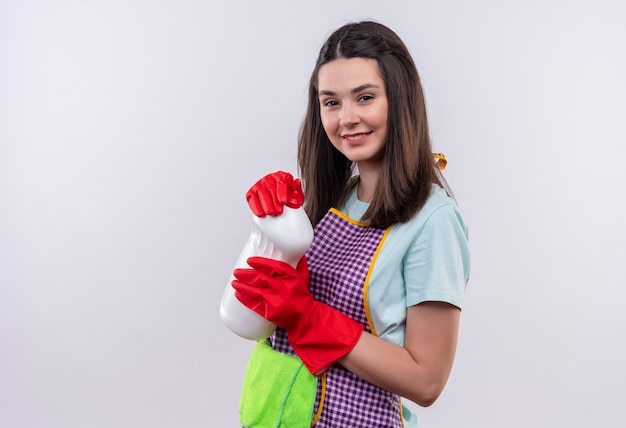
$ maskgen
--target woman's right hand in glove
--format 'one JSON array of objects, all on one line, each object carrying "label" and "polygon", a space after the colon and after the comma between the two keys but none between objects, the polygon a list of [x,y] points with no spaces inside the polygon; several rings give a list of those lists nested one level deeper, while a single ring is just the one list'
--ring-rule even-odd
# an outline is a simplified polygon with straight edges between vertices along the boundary
[{"label": "woman's right hand in glove", "polygon": [[246,194],[246,199],[251,210],[258,217],[265,217],[266,215],[275,216],[282,214],[285,205],[291,208],[298,208],[304,203],[304,195],[302,189],[300,180],[294,177],[288,172],[278,171],[265,176],[258,181],[250,188]]}]

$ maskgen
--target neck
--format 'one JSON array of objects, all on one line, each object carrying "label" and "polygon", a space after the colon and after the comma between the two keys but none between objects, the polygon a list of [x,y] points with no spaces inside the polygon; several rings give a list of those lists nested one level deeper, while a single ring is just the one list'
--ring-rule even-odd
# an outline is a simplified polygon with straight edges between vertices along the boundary
[{"label": "neck", "polygon": [[371,202],[373,198],[377,183],[379,174],[379,168],[372,169],[366,168],[359,166],[359,182],[357,190],[357,196],[360,201],[365,202]]}]

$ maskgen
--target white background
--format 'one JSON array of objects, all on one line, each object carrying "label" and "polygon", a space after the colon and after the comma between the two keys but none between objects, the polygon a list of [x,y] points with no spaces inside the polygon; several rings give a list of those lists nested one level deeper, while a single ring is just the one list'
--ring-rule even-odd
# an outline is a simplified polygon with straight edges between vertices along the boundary
[{"label": "white background", "polygon": [[421,427],[622,427],[626,352],[625,267],[626,257],[624,145],[626,141],[626,4],[622,1],[278,1],[85,1],[1,0],[0,5],[0,426],[12,428],[131,427],[236,427],[239,388],[251,343],[232,334],[219,320],[218,303],[230,272],[251,228],[243,194],[258,177],[281,168],[296,173],[296,135],[304,110],[307,81],[321,43],[334,29],[348,21],[372,18],[390,26],[402,37],[415,57],[426,91],[434,148],[449,156],[447,176],[470,227],[473,262],[455,367],[445,392],[431,408],[418,410]]}]

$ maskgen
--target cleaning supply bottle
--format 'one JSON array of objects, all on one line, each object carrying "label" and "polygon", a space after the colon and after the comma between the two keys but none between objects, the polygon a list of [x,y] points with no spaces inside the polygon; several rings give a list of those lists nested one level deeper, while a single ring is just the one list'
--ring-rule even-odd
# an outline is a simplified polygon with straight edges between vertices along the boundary
[{"label": "cleaning supply bottle", "polygon": [[[250,268],[246,262],[249,257],[258,256],[281,260],[295,268],[299,261],[311,244],[313,239],[313,230],[309,219],[302,207],[294,208],[284,206],[283,214],[276,216],[257,217],[253,214],[253,229],[236,263],[235,268]],[[260,340],[269,337],[275,329],[275,325],[241,303],[235,296],[235,291],[231,285],[235,277],[231,274],[222,297],[220,308],[220,316],[225,325],[235,333],[244,338],[252,340]]]}]

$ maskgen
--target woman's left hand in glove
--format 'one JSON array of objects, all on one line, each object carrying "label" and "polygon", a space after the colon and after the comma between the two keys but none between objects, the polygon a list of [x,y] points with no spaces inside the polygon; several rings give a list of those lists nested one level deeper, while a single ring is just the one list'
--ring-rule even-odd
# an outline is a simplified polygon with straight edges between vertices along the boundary
[{"label": "woman's left hand in glove", "polygon": [[280,327],[286,329],[289,342],[312,374],[319,375],[328,369],[333,362],[350,352],[359,339],[365,327],[339,311],[321,302],[315,300],[308,289],[308,267],[304,255],[295,269],[285,262],[261,257],[252,257],[247,260],[252,269],[237,269],[233,272],[236,279],[232,282],[236,298],[249,308]]}]

